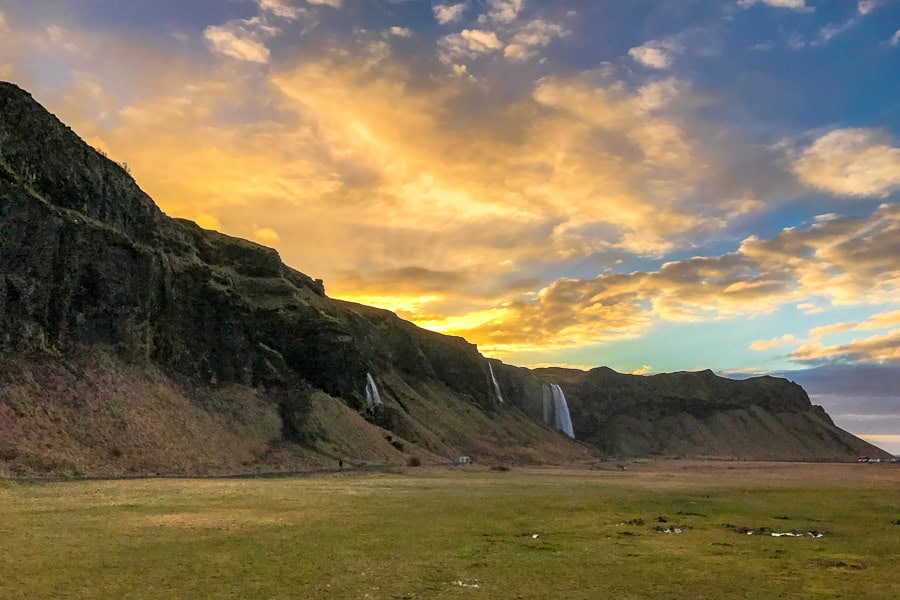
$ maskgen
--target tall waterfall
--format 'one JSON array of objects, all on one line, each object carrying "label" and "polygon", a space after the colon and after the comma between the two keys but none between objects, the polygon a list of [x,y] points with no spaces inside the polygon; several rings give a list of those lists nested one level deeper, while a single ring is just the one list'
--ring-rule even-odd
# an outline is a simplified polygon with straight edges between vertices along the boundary
[{"label": "tall waterfall", "polygon": [[366,381],[367,379],[365,392],[366,396],[366,408],[367,412],[375,412],[375,409],[383,405],[378,389],[371,374],[367,372]]},{"label": "tall waterfall", "polygon": [[559,385],[555,384],[543,384],[543,417],[546,424],[564,433],[568,436],[574,438],[574,431],[565,395]]},{"label": "tall waterfall", "polygon": [[550,386],[549,384],[543,384],[542,388],[543,404],[542,406],[543,410],[543,422],[549,426],[556,428],[555,417],[555,412],[553,404],[553,399]]},{"label": "tall waterfall", "polygon": [[488,362],[491,379],[496,393],[497,398],[500,403],[504,403],[504,401],[501,392],[500,387],[496,379],[490,362]]}]

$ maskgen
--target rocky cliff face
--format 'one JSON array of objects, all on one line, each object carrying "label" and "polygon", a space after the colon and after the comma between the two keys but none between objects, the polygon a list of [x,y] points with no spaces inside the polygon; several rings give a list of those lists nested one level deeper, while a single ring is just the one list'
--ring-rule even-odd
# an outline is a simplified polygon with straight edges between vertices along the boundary
[{"label": "rocky cliff face", "polygon": [[[121,382],[142,380],[152,392],[130,399],[131,404],[160,400],[161,420],[172,419],[177,406],[197,406],[196,398],[215,398],[213,403],[268,407],[280,427],[259,429],[241,465],[296,465],[290,460],[272,463],[273,448],[293,443],[293,457],[351,452],[357,459],[402,462],[412,455],[430,460],[462,454],[499,461],[566,462],[590,459],[590,453],[517,410],[531,411],[546,374],[496,364],[505,396],[515,401],[502,406],[495,398],[486,360],[465,340],[424,331],[386,311],[329,299],[322,283],[284,265],[276,251],[165,216],[122,167],[98,154],[18,87],[0,82],[0,418],[0,459],[40,471],[39,431],[46,429],[36,405],[84,404],[84,411],[120,412],[119,427],[145,431],[145,421],[126,418],[130,413],[85,399],[84,380],[108,381],[111,390],[142,386]],[[605,380],[592,387],[573,375],[572,386],[560,381],[572,396],[576,430],[607,452],[665,451],[669,446],[608,441],[632,439],[661,414],[689,412],[698,405],[709,415],[761,397],[732,382],[694,399],[686,382],[674,401],[658,395],[665,389],[614,388]],[[133,447],[118,437],[114,453],[110,436],[73,432],[71,424],[85,415],[77,411],[60,420],[57,434],[73,441],[72,451],[50,461],[86,472],[143,471],[132,459],[142,452],[157,470],[206,471],[237,469],[228,460],[181,463],[164,458],[158,450],[164,439],[146,432],[147,447]],[[355,417],[363,409],[366,372],[373,374],[382,390],[385,408],[369,423]],[[755,406],[766,412],[786,402],[798,412],[812,409],[775,382]],[[208,419],[207,439],[232,440],[250,414],[235,410],[231,420]],[[68,384],[58,365],[67,364],[81,375]],[[111,427],[105,419],[83,421],[82,428]],[[22,372],[47,374],[47,381],[23,376]],[[94,454],[106,457],[100,462],[89,461]],[[822,427],[832,427],[823,414]]]},{"label": "rocky cliff face", "polygon": [[565,391],[577,437],[609,456],[654,455],[785,460],[842,460],[851,456],[866,455],[888,457],[886,453],[838,428],[821,407],[812,405],[803,387],[784,379],[766,376],[739,381],[718,377],[712,371],[671,373],[648,376],[626,375],[603,367],[589,371],[555,368],[537,369],[532,372],[506,368],[501,370],[503,381],[521,391],[513,396],[527,414],[539,420],[542,414],[540,385],[534,381],[559,383]]},{"label": "rocky cliff face", "polygon": [[144,358],[205,382],[238,382],[246,385],[283,384],[296,377],[338,396],[358,400],[366,373],[394,365],[415,378],[434,378],[479,402],[488,400],[483,385],[487,366],[459,357],[477,358],[477,350],[464,340],[428,334],[386,312],[327,299],[322,284],[282,264],[276,250],[200,228],[190,221],[166,218],[120,166],[98,154],[19,89],[7,84],[0,87],[0,260],[0,342],[5,349],[16,351],[75,343],[110,345],[133,357]]}]

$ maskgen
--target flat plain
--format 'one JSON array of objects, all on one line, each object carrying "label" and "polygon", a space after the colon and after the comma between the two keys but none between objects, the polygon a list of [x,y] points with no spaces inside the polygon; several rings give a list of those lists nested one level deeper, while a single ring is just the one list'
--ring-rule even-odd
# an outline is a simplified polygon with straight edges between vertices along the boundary
[{"label": "flat plain", "polygon": [[898,598],[900,591],[900,465],[675,461],[637,462],[622,472],[606,462],[600,469],[513,468],[504,472],[475,467],[410,469],[379,473],[344,472],[306,477],[259,479],[149,479],[42,483],[0,482],[0,598],[235,598],[436,599],[449,598],[538,599],[653,598]]}]

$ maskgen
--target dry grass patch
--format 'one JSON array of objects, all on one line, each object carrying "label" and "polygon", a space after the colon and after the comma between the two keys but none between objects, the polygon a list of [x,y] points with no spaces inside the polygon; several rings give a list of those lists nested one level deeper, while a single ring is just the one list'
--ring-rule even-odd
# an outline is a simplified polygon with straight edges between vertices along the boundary
[{"label": "dry grass patch", "polygon": [[211,511],[171,513],[145,517],[135,518],[135,525],[142,526],[175,527],[175,528],[231,530],[270,526],[285,523],[287,519],[248,509],[221,509]]}]

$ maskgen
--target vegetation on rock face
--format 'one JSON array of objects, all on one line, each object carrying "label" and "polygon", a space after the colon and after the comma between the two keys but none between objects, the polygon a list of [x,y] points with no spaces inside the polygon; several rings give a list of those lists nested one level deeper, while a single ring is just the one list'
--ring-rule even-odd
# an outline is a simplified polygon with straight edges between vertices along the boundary
[{"label": "vegetation on rock face", "polygon": [[[87,355],[89,376],[112,381],[136,366],[146,366],[151,388],[164,379],[177,388],[179,397],[190,398],[230,386],[272,407],[280,422],[280,434],[249,453],[246,466],[268,465],[277,442],[322,449],[323,427],[313,426],[319,416],[313,394],[321,392],[355,410],[363,409],[366,373],[374,373],[387,404],[376,422],[364,427],[391,429],[403,451],[384,442],[381,432],[370,436],[381,444],[372,455],[402,464],[413,447],[434,458],[470,454],[502,461],[571,461],[588,459],[590,453],[495,399],[486,360],[465,340],[425,331],[382,310],[329,299],[321,282],[285,266],[275,250],[198,227],[193,222],[165,217],[122,167],[96,152],[18,87],[0,82],[0,357],[9,369]],[[665,412],[716,415],[749,399],[768,415],[789,398],[794,412],[812,411],[784,381],[766,387],[767,401],[745,395],[740,385],[711,387],[702,398],[683,391],[670,398],[650,388],[628,396],[629,385],[597,394],[571,390],[576,427],[607,453],[668,452],[670,444],[608,443],[610,432],[623,430],[622,441]],[[40,454],[34,436],[39,412],[15,412],[12,397],[27,404],[70,391],[0,380],[0,428],[6,419],[30,454]],[[80,472],[134,469],[121,445],[100,431],[73,440]],[[506,395],[530,414],[542,381],[529,371],[496,364]],[[200,465],[178,462],[155,446],[145,450],[159,460],[144,469],[194,470]],[[830,435],[833,427],[821,413],[801,436]],[[73,435],[68,421],[44,433],[54,440]],[[23,467],[20,458],[5,458],[17,450],[7,439],[0,460]],[[92,463],[84,457],[98,448],[111,459]],[[47,471],[60,471],[51,456],[56,449],[45,450]],[[210,470],[234,465],[225,458],[209,463]],[[828,455],[852,452],[845,445],[826,448]],[[214,436],[225,436],[233,424],[220,423]],[[153,394],[131,399],[152,405]],[[815,447],[805,457],[825,456]],[[43,358],[29,362],[34,352]],[[240,393],[230,401],[242,403]]]}]

